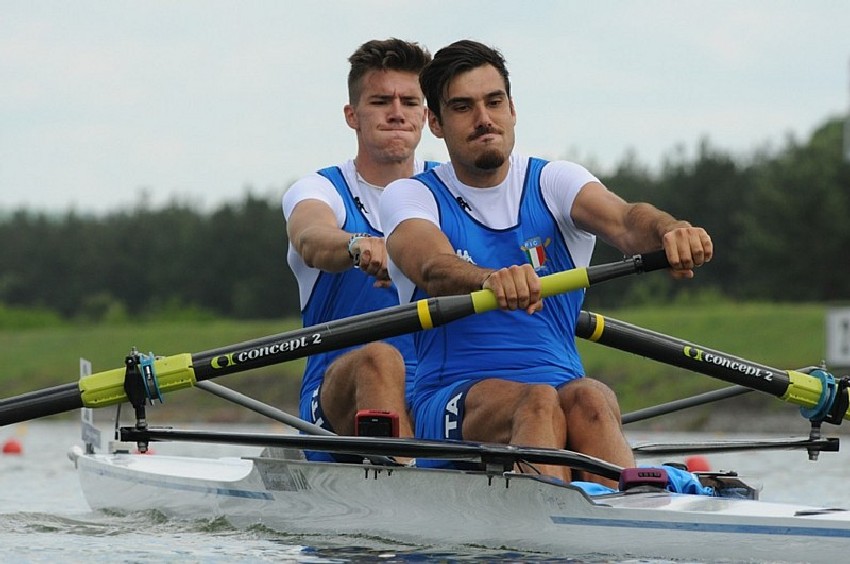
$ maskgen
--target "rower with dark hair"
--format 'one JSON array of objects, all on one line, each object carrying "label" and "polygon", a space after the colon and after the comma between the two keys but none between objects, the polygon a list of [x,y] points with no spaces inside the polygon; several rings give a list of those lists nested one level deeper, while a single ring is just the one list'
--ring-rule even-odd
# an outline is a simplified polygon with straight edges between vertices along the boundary
[{"label": "rower with dark hair", "polygon": [[[505,62],[499,51],[467,39],[439,50],[419,78],[428,103],[430,128],[446,145],[451,161],[428,172],[390,184],[380,203],[390,258],[389,270],[404,303],[425,297],[467,293],[481,289],[492,289],[502,310],[466,318],[417,335],[417,367],[413,408],[418,438],[451,439],[573,449],[624,466],[634,466],[634,457],[621,429],[619,404],[612,390],[599,381],[586,378],[574,341],[574,332],[583,297],[582,290],[541,300],[540,275],[589,265],[597,234],[628,255],[664,249],[675,278],[691,278],[694,269],[713,257],[709,234],[646,203],[626,203],[579,164],[524,157],[514,151],[516,114]],[[568,481],[573,477],[564,467],[541,465],[537,469]]]}]

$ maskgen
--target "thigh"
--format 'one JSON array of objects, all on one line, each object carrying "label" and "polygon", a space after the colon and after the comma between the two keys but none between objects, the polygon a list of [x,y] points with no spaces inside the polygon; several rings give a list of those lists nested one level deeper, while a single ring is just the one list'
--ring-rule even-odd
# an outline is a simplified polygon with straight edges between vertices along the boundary
[{"label": "thigh", "polygon": [[323,411],[340,434],[353,435],[354,417],[357,409],[368,407],[373,403],[385,406],[401,413],[405,410],[404,401],[404,361],[397,349],[383,342],[375,342],[349,351],[335,359],[327,369],[321,385],[320,405]]},{"label": "thigh", "polygon": [[509,443],[514,433],[514,419],[520,404],[527,400],[529,393],[542,392],[554,395],[554,388],[544,384],[536,385],[497,379],[488,379],[477,382],[470,388],[466,398],[465,415],[463,422],[463,437],[467,440]]},{"label": "thigh", "polygon": [[324,403],[330,400],[334,400],[338,397],[342,399],[347,398],[353,398],[356,387],[354,375],[356,371],[357,365],[360,361],[361,353],[356,349],[339,356],[329,365],[322,380],[322,402]]},{"label": "thigh", "polygon": [[564,411],[568,415],[574,411],[607,411],[619,413],[618,399],[612,389],[602,382],[586,377],[570,381],[558,388],[559,398]]}]

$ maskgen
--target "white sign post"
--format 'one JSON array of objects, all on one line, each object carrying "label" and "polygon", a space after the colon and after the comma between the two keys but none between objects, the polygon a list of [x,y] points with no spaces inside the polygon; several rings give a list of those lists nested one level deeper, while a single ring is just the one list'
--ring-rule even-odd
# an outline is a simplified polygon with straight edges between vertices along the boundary
[{"label": "white sign post", "polygon": [[[94,410],[84,406],[81,410],[81,437],[85,445],[87,454],[92,454],[101,448],[101,438],[100,431],[94,424]],[[92,367],[91,362],[83,358],[80,358],[80,379],[84,378],[92,374]]]},{"label": "white sign post", "polygon": [[850,367],[850,307],[829,309],[827,312],[826,323],[826,337],[827,343],[826,360],[828,368],[841,367]]}]

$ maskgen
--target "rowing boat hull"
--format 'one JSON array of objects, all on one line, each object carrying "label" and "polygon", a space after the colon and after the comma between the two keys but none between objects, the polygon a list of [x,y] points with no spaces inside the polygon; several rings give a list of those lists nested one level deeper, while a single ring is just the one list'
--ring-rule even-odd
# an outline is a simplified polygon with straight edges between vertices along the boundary
[{"label": "rowing boat hull", "polygon": [[337,535],[364,534],[403,542],[449,546],[471,545],[572,556],[610,554],[618,557],[728,559],[839,562],[850,552],[850,516],[848,512],[786,504],[670,493],[653,490],[590,497],[579,489],[525,475],[412,468],[389,468],[366,465],[317,463],[279,458],[195,458],[154,455],[114,454],[84,454],[76,447],[72,453],[85,497],[92,508],[129,512],[155,509],[171,517],[189,519],[225,517],[236,526],[262,525],[284,532]]}]

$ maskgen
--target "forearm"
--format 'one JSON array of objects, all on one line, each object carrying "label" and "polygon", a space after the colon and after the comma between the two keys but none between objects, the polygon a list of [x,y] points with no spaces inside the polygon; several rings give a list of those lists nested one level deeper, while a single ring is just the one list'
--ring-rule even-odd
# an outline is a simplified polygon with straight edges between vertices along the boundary
[{"label": "forearm", "polygon": [[419,280],[413,280],[430,296],[466,294],[481,289],[484,281],[493,270],[479,267],[461,259],[454,254],[443,253],[434,255],[423,262],[418,276]]},{"label": "forearm", "polygon": [[621,251],[627,254],[632,254],[646,252],[662,248],[664,235],[677,228],[688,228],[692,225],[686,221],[678,220],[668,213],[660,210],[647,203],[628,204],[629,208],[624,217],[623,228],[618,241],[613,242]]},{"label": "forearm", "polygon": [[302,229],[292,240],[293,246],[305,263],[310,267],[329,272],[340,272],[352,268],[352,260],[348,250],[348,247],[352,234],[337,228],[322,225]]},{"label": "forearm", "polygon": [[453,248],[444,234],[428,221],[419,218],[404,221],[388,238],[387,243],[389,252],[397,266],[408,279],[430,296],[455,295],[466,294],[486,288],[494,293],[500,308],[512,310],[521,309],[531,314],[541,308],[541,282],[530,264],[508,266],[497,270],[480,267],[462,259],[453,252]]},{"label": "forearm", "polygon": [[711,260],[713,253],[713,248],[710,237],[704,229],[692,226],[689,222],[677,219],[647,203],[628,203],[598,183],[589,183],[583,187],[575,199],[571,213],[576,225],[589,232],[597,235],[626,254],[642,253],[664,248],[675,278],[689,278],[693,276],[693,268]]}]

